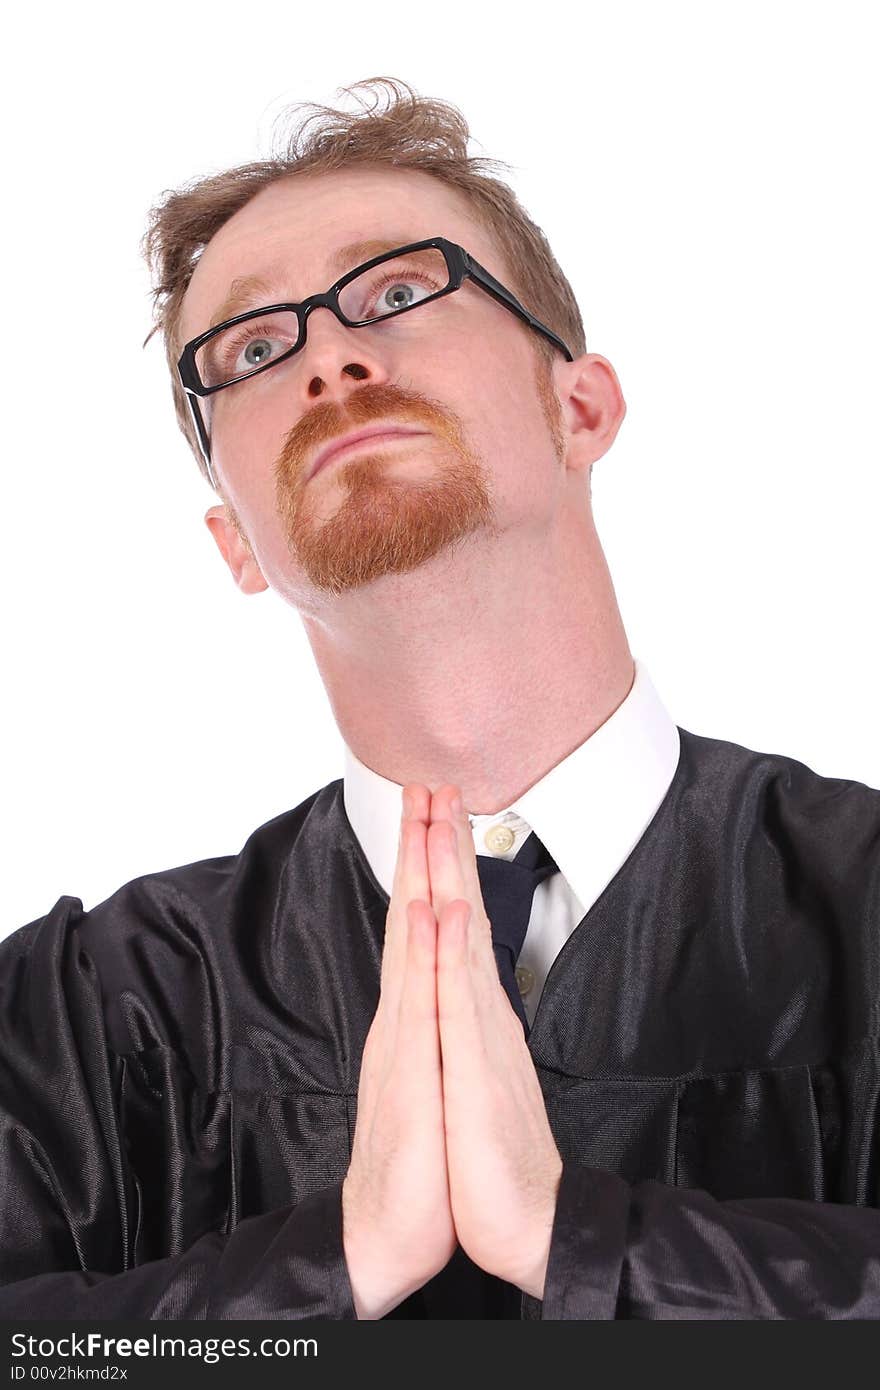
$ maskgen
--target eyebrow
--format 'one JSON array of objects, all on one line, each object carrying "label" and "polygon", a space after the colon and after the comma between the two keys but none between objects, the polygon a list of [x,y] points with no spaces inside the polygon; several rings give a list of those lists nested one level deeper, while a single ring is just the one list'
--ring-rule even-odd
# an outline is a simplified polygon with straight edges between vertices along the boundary
[{"label": "eyebrow", "polygon": [[[270,304],[277,296],[283,296],[282,281],[276,277],[268,279],[255,274],[235,278],[231,283],[226,297],[212,315],[208,328],[213,328],[224,321],[250,309]],[[403,245],[410,244],[411,237],[402,236],[392,239],[373,239],[357,241],[337,250],[330,259],[331,268],[342,272]]]}]

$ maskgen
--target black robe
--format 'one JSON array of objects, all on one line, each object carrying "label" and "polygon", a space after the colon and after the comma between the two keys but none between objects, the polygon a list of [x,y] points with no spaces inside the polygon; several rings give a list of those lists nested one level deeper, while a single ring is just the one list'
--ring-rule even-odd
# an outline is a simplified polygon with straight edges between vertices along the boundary
[{"label": "black robe", "polygon": [[[637,846],[564,945],[549,973],[528,1041],[563,1164],[543,1304],[480,1270],[459,1250],[445,1270],[388,1316],[570,1319],[880,1317],[880,792],[854,781],[821,777],[801,763],[681,730],[681,760],[664,800]],[[341,1242],[341,1185],[349,1163],[363,1044],[377,1005],[387,896],[375,880],[345,814],[341,779],[255,831],[240,853],[140,877],[88,912],[71,896],[0,944],[0,1317],[346,1319],[355,1316]]]}]

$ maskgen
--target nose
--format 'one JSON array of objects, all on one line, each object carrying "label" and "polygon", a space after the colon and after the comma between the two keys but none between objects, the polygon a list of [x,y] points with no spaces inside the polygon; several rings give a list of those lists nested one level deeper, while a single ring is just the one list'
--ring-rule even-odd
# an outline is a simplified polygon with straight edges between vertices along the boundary
[{"label": "nose", "polygon": [[330,309],[316,305],[306,320],[306,340],[299,356],[299,374],[306,395],[310,400],[320,396],[342,399],[349,394],[354,382],[386,383],[389,379],[388,371],[376,352],[374,342],[367,337],[369,328],[352,329],[341,323]]}]

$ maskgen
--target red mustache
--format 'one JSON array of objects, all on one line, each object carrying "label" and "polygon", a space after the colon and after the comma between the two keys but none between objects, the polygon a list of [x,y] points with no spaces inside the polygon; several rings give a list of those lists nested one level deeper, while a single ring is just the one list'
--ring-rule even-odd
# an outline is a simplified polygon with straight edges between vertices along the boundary
[{"label": "red mustache", "polygon": [[395,385],[383,383],[366,385],[350,395],[345,402],[327,401],[314,406],[296,424],[287,435],[276,468],[277,476],[304,482],[319,454],[339,443],[345,436],[372,425],[421,429],[449,437],[454,431],[447,417],[434,402],[416,392],[407,391]]}]

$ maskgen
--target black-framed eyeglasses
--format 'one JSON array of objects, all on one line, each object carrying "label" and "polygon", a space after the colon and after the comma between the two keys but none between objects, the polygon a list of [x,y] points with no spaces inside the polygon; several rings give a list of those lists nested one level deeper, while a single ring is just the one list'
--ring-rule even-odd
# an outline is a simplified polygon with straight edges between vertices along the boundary
[{"label": "black-framed eyeglasses", "polygon": [[178,374],[187,399],[212,486],[218,490],[211,463],[211,443],[198,401],[285,362],[305,345],[308,315],[318,306],[329,308],[344,326],[355,328],[372,324],[406,312],[459,289],[467,277],[531,327],[545,336],[572,362],[573,355],[561,339],[529,312],[516,297],[459,245],[441,236],[401,246],[374,258],[346,273],[324,293],[316,294],[299,303],[281,303],[246,312],[213,327],[186,344],[178,362]]}]

